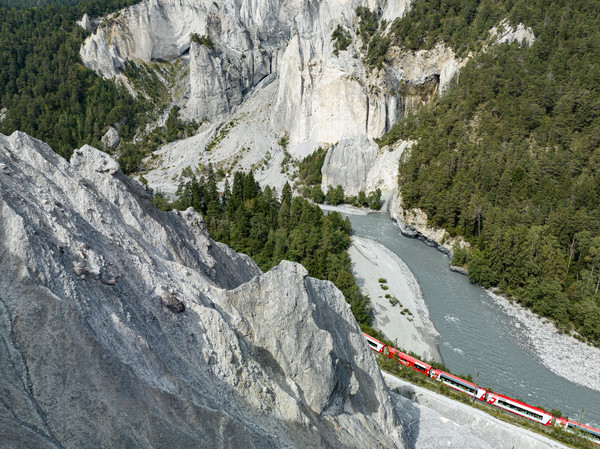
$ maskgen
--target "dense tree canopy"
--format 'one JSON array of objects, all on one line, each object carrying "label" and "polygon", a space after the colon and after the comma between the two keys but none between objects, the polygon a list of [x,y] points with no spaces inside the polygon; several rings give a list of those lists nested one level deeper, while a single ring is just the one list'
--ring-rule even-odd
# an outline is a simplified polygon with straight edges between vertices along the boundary
[{"label": "dense tree canopy", "polygon": [[113,82],[101,79],[80,63],[79,48],[87,33],[74,23],[86,12],[93,14],[102,14],[125,6],[128,2],[120,0],[98,1],[87,1],[71,7],[59,6],[60,1],[51,6],[22,9],[0,6],[0,110],[6,109],[6,116],[0,123],[0,132],[7,134],[20,130],[45,141],[63,156],[69,157],[74,149],[86,143],[97,144],[109,125],[118,124],[122,136],[128,137],[137,126],[134,120],[137,104],[126,92],[117,88]]},{"label": "dense tree canopy", "polygon": [[[398,123],[381,143],[388,143],[400,138],[418,139],[409,156],[399,165],[403,201],[407,207],[420,207],[427,213],[431,224],[445,228],[452,235],[462,235],[474,246],[469,255],[459,255],[468,265],[471,279],[486,286],[497,286],[540,314],[553,318],[563,329],[573,327],[590,340],[600,344],[600,150],[600,3],[592,0],[552,1],[497,1],[496,6],[533,28],[537,40],[531,47],[505,44],[492,47],[470,60],[449,92],[432,105]],[[446,30],[444,23],[465,22],[464,36],[479,36],[481,20],[487,23],[488,1],[461,2],[474,7],[457,9],[443,17],[437,29],[428,27],[419,42],[434,45],[433,38],[444,40],[460,49],[474,47]],[[406,24],[405,44],[413,49],[412,27]],[[429,7],[433,2],[416,2],[414,12]]]},{"label": "dense tree canopy", "polygon": [[211,237],[230,246],[236,251],[245,253],[252,257],[262,269],[266,271],[285,259],[301,263],[313,277],[332,281],[344,294],[358,323],[366,330],[371,331],[368,299],[361,294],[351,270],[351,262],[347,252],[350,242],[351,224],[335,211],[325,216],[319,207],[300,197],[293,198],[289,184],[284,185],[279,201],[275,190],[267,186],[262,190],[251,173],[235,172],[232,186],[226,181],[222,195],[218,194],[216,175],[210,165],[200,177],[193,175],[190,181],[180,184],[177,200],[171,204],[159,195],[153,200],[159,208],[166,209],[173,207],[180,209],[192,207],[203,215]]}]

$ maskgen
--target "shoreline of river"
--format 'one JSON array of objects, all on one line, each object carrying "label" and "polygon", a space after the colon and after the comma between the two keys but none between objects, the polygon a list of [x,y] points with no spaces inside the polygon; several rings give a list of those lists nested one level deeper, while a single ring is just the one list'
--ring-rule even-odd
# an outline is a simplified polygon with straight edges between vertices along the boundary
[{"label": "shoreline of river", "polygon": [[[392,340],[399,349],[416,354],[423,359],[443,362],[439,347],[440,335],[430,318],[429,310],[423,296],[419,283],[405,262],[385,246],[371,239],[352,236],[352,242],[348,252],[352,261],[352,270],[364,295],[369,296],[374,320],[372,326],[383,333],[387,339]],[[348,205],[333,206],[319,205],[322,209],[353,215],[367,215],[373,211]],[[385,279],[386,283],[381,283],[378,279]]]},{"label": "shoreline of river", "polygon": [[523,326],[527,329],[527,335],[535,353],[540,359],[543,365],[549,370],[571,382],[596,391],[600,391],[600,349],[586,344],[567,334],[558,333],[554,324],[548,320],[540,317],[519,304],[489,290],[485,289],[494,302],[502,308],[506,314],[513,317]]},{"label": "shoreline of river", "polygon": [[424,359],[443,362],[438,346],[440,335],[431,321],[428,308],[417,280],[406,264],[394,253],[383,245],[371,239],[353,236],[351,245],[348,251],[352,261],[353,272],[363,293],[369,296],[374,318],[372,326],[382,332],[388,340],[392,340],[399,349],[417,354]]},{"label": "shoreline of river", "polygon": [[[566,334],[559,334],[553,323],[535,314],[517,303],[497,294],[492,290],[481,287],[491,298],[493,302],[502,308],[506,314],[516,319],[518,323],[527,330],[526,334],[533,351],[547,369],[557,375],[571,382],[595,391],[600,391],[600,348],[590,346]],[[346,205],[343,209],[329,206],[328,210],[337,210],[344,213],[366,215],[367,211]],[[465,270],[457,270],[450,267],[452,271],[468,276]],[[389,218],[400,228],[396,220]],[[437,247],[429,242],[428,246]],[[419,238],[423,242],[425,237]],[[407,236],[413,238],[416,236]]]},{"label": "shoreline of river", "polygon": [[[493,289],[487,289],[480,286],[506,313],[514,318],[528,330],[527,335],[535,353],[547,369],[559,376],[581,386],[600,392],[600,348],[590,346],[567,334],[560,334],[554,324],[545,318],[535,314],[530,310],[503,296],[495,293]],[[450,258],[452,253],[438,243],[426,237],[417,231],[413,233],[407,233],[399,222],[390,216],[390,218],[398,227],[403,236],[420,240],[425,244],[436,249]],[[450,270],[468,277],[468,273],[466,269],[449,264]]]}]

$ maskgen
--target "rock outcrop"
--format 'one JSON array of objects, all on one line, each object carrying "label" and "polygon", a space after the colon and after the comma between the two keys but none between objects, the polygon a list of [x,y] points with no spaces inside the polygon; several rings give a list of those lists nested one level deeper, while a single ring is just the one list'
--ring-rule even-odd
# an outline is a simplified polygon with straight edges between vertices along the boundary
[{"label": "rock outcrop", "polygon": [[376,143],[364,136],[359,136],[354,138],[344,139],[330,149],[325,158],[322,170],[322,189],[325,193],[329,187],[343,186],[346,195],[357,195],[360,190],[365,191],[368,180],[368,175],[376,160],[379,148]]},{"label": "rock outcrop", "polygon": [[[225,122],[233,121],[240,125],[252,123],[253,132],[241,125],[231,130],[229,140],[219,141],[218,146],[224,147],[237,169],[259,168],[256,178],[280,186],[286,181],[285,171],[275,170],[269,162],[277,164],[285,155],[276,156],[278,139],[285,134],[290,142],[287,150],[293,158],[302,158],[318,147],[361,135],[373,138],[381,136],[407,111],[414,110],[444,87],[460,66],[451,50],[441,46],[431,51],[405,56],[393,54],[391,63],[381,70],[364,66],[361,40],[354,32],[357,26],[356,8],[366,4],[358,0],[347,3],[325,0],[309,3],[294,0],[283,4],[272,0],[257,3],[246,0],[226,2],[218,6],[212,1],[146,0],[105,19],[81,47],[81,55],[85,65],[107,78],[118,76],[128,61],[172,61],[178,57],[189,63],[188,84],[180,101],[182,118],[209,121],[214,128]],[[201,151],[211,142],[211,138],[197,138],[188,145],[193,157],[184,155],[173,146],[153,168],[174,171],[202,163],[230,165],[226,159]],[[370,9],[381,11],[384,20],[390,21],[403,14],[411,4],[406,0],[377,0],[367,5]],[[345,51],[335,51],[332,32],[339,25],[347,29],[353,41]],[[162,175],[146,177],[152,186],[160,186],[163,191],[174,192],[177,184],[161,185]],[[268,86],[268,92],[256,92]],[[260,158],[270,158],[262,165]],[[258,158],[248,150],[260,153]]]},{"label": "rock outcrop", "polygon": [[88,145],[76,151],[68,164],[45,144],[17,131],[9,137],[0,136],[0,379],[0,436],[9,447],[213,447],[279,448],[284,447],[403,447],[401,432],[379,370],[341,293],[329,282],[312,279],[301,266],[286,261],[264,275],[249,258],[209,239],[202,217],[192,210],[166,213],[155,210],[144,187],[124,176],[112,158]]},{"label": "rock outcrop", "polygon": [[496,45],[504,43],[511,43],[515,41],[521,45],[525,44],[530,47],[535,41],[535,36],[531,27],[525,27],[521,22],[515,27],[511,26],[508,20],[504,18],[497,27],[493,27],[489,32],[489,36],[491,43]]},{"label": "rock outcrop", "polygon": [[108,149],[112,149],[116,148],[119,144],[121,139],[116,129],[112,125],[104,135],[101,140],[104,147]]}]

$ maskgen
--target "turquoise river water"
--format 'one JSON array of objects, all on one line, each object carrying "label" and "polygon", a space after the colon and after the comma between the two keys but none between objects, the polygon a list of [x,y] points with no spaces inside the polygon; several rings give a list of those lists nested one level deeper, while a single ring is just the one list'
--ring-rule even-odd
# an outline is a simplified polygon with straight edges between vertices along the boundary
[{"label": "turquoise river water", "polygon": [[398,227],[387,214],[373,213],[365,216],[348,214],[355,235],[375,240],[393,251],[407,264],[418,280],[432,320],[441,337],[439,348],[445,364],[451,372],[463,374],[471,374],[474,380],[478,377],[481,387],[490,387],[496,392],[548,409],[558,409],[573,419],[578,420],[583,407],[583,421],[600,429],[600,392],[577,385],[555,374],[546,368],[529,345],[525,332],[516,319],[506,314],[482,288],[471,284],[466,276],[450,271],[448,256],[418,240],[402,236]]}]

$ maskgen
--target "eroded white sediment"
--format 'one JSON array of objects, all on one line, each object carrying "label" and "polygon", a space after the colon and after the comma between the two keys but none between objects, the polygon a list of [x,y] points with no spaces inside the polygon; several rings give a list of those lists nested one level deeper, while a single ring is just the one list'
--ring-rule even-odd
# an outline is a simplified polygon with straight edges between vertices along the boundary
[{"label": "eroded white sediment", "polygon": [[558,375],[572,382],[595,390],[600,391],[600,349],[589,346],[566,334],[559,334],[554,324],[540,317],[529,310],[513,302],[509,302],[506,298],[489,291],[487,292],[497,304],[502,307],[503,311],[512,317],[516,318],[526,330],[523,334],[528,336],[531,346],[539,357],[546,368]]},{"label": "eroded white sediment", "polygon": [[[373,327],[381,331],[388,339],[393,340],[398,348],[407,351],[413,352],[426,360],[443,361],[437,345],[440,337],[430,318],[428,308],[417,280],[403,260],[385,246],[371,239],[353,236],[349,252],[352,262],[352,268],[363,293],[369,296],[374,315]],[[333,206],[320,204],[321,209],[356,215],[366,215],[370,210],[347,205]],[[386,294],[399,300],[399,305],[392,305]],[[381,288],[380,278],[386,279],[387,291]]]},{"label": "eroded white sediment", "polygon": [[[389,339],[395,341],[398,348],[416,353],[426,360],[442,361],[436,342],[440,337],[429,317],[429,312],[417,280],[406,264],[394,253],[383,245],[371,239],[353,236],[349,252],[352,262],[353,271],[363,292],[371,298],[371,304],[374,314],[373,326],[382,332]],[[394,305],[389,301],[395,297],[400,303]],[[386,282],[380,283],[379,278],[384,278]],[[385,298],[386,294],[390,294],[390,298]],[[387,287],[385,291],[382,286]]]},{"label": "eroded white sediment", "polygon": [[324,204],[319,204],[319,206],[322,210],[339,212],[344,214],[355,215],[360,215],[365,216],[372,211],[368,209],[358,208],[348,205],[333,206]]}]

